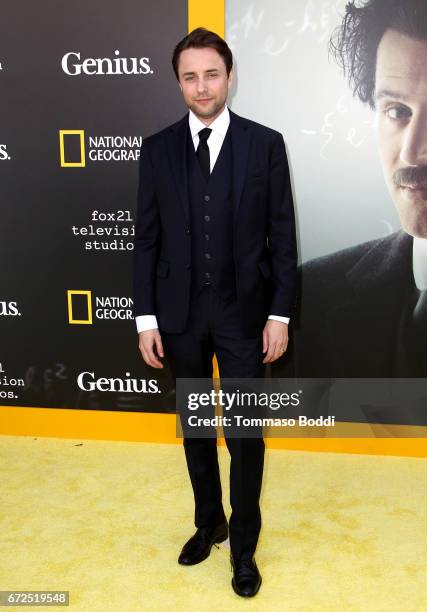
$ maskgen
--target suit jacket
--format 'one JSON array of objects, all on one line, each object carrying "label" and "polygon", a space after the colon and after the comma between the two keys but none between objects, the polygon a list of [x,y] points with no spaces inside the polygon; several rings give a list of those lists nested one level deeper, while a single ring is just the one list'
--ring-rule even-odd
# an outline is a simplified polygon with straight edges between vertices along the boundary
[{"label": "suit jacket", "polygon": [[[230,125],[232,148],[233,198],[233,255],[235,267],[237,295],[243,326],[248,334],[255,335],[261,331],[268,315],[290,316],[295,298],[297,260],[293,203],[286,152],[282,135],[278,132],[241,117],[230,111]],[[182,333],[186,327],[189,309],[192,260],[190,219],[187,171],[187,143],[188,113],[178,122],[142,141],[134,256],[134,315],[156,314],[160,330],[172,333]]]},{"label": "suit jacket", "polygon": [[307,262],[299,271],[299,301],[294,322],[293,341],[289,353],[278,367],[279,375],[290,375],[325,378],[332,377],[368,377],[391,378],[400,374],[396,369],[396,352],[399,348],[399,327],[407,294],[414,286],[412,267],[412,237],[401,231],[387,237],[371,241]]}]

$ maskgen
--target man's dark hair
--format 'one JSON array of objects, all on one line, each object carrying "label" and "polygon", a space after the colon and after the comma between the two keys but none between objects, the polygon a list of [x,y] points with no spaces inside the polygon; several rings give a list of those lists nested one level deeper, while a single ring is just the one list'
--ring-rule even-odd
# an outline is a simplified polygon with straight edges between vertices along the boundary
[{"label": "man's dark hair", "polygon": [[343,70],[344,74],[347,78],[354,95],[374,109],[375,76],[377,49],[381,39],[387,29],[391,28],[416,39],[427,40],[427,0],[369,0],[357,6],[356,0],[347,3],[342,23],[333,33],[329,45],[329,50]]},{"label": "man's dark hair", "polygon": [[179,58],[182,51],[191,48],[205,48],[209,47],[215,49],[222,58],[226,66],[227,76],[229,75],[233,65],[233,60],[231,51],[226,42],[217,34],[204,28],[200,27],[191,32],[178,43],[174,50],[172,58],[172,66],[177,79],[179,79],[178,70]]}]

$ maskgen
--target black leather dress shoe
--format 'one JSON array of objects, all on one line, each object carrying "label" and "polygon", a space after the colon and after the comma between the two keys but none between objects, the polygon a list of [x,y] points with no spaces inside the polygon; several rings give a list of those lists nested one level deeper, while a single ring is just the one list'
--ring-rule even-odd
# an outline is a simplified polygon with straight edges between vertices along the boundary
[{"label": "black leather dress shoe", "polygon": [[212,528],[210,527],[198,528],[196,532],[188,541],[184,546],[178,558],[178,562],[183,565],[194,565],[206,559],[209,555],[213,544],[222,542],[226,540],[228,536],[228,525],[227,521],[225,521],[217,526]]},{"label": "black leather dress shoe", "polygon": [[234,561],[232,555],[230,555],[231,565],[233,572],[232,585],[233,589],[239,596],[246,597],[252,597],[258,592],[261,585],[262,579],[258,569],[254,558],[245,558]]}]

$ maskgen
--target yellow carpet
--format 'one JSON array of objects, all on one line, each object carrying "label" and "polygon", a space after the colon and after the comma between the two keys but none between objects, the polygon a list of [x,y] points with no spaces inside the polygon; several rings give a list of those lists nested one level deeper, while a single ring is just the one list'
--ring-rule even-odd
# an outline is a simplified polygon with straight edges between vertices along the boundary
[{"label": "yellow carpet", "polygon": [[[427,463],[425,459],[267,450],[262,500],[263,526],[256,557],[264,581],[259,593],[253,600],[242,600],[231,589],[228,541],[213,549],[210,558],[195,567],[180,567],[176,558],[184,542],[193,532],[193,506],[182,447],[174,445],[2,436],[0,440],[1,522],[0,590],[70,590],[70,609],[86,611],[225,611],[398,611],[427,611]],[[228,452],[220,447],[226,513],[228,513]],[[67,608],[49,607],[53,611]]]}]

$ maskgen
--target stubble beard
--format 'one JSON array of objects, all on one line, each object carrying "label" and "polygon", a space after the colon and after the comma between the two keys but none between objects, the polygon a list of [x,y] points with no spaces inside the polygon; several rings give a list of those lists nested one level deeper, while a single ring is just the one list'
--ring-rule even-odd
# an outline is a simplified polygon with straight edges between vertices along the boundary
[{"label": "stubble beard", "polygon": [[198,103],[194,101],[188,106],[198,118],[205,119],[214,119],[220,112],[224,107],[226,101],[225,99],[221,101],[213,101],[213,105],[208,108],[204,109],[196,104]]}]

